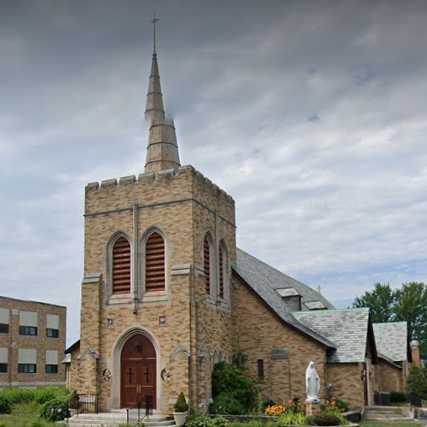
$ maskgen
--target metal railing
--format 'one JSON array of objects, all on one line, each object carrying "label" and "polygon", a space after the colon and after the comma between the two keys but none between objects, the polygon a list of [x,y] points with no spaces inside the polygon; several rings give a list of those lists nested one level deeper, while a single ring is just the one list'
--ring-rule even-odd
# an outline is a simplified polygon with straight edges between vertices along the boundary
[{"label": "metal railing", "polygon": [[71,400],[69,405],[70,409],[74,409],[77,414],[86,413],[98,413],[98,396],[95,394],[81,394],[74,396]]},{"label": "metal railing", "polygon": [[[138,424],[146,418],[149,418],[150,414],[151,416],[153,412],[153,398],[151,395],[147,395],[143,401],[139,400],[137,404],[137,419],[136,421]],[[136,408],[126,408],[126,422],[128,425],[131,421],[135,421],[130,419],[130,411],[134,410]]]}]

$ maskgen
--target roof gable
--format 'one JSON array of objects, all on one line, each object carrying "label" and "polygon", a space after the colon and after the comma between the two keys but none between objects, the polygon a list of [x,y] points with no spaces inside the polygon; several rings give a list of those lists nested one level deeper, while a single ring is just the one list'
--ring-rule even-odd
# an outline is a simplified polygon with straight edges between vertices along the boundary
[{"label": "roof gable", "polygon": [[407,322],[390,322],[388,323],[374,323],[373,326],[376,344],[379,352],[394,362],[408,361],[408,341]]},{"label": "roof gable", "polygon": [[329,357],[329,362],[346,363],[353,363],[365,361],[368,342],[369,324],[369,309],[363,308],[359,309],[331,310],[307,311],[297,312],[293,313],[294,317],[309,328],[324,336],[336,344],[337,351]]}]

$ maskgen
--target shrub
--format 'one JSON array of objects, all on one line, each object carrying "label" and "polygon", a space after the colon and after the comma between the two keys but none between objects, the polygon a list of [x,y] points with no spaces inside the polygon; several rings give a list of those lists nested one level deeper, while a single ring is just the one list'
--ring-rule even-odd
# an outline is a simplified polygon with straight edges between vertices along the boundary
[{"label": "shrub", "polygon": [[293,412],[289,411],[291,412],[286,412],[282,415],[280,416],[278,421],[277,423],[278,427],[284,427],[292,425],[302,425],[306,423],[306,417],[304,413],[300,412]]},{"label": "shrub", "polygon": [[217,417],[213,418],[206,416],[195,416],[197,417],[192,417],[187,420],[185,426],[186,427],[228,427],[231,425],[230,424],[225,418],[221,417]]},{"label": "shrub", "polygon": [[407,392],[416,396],[422,399],[427,399],[427,368],[412,367],[407,378]]},{"label": "shrub", "polygon": [[50,421],[59,421],[64,419],[70,417],[69,408],[69,400],[65,398],[55,398],[50,400],[43,404],[40,413],[42,417]]},{"label": "shrub", "polygon": [[[225,362],[220,362],[215,365],[212,376],[212,392],[214,400],[214,407],[218,406],[217,403],[221,403],[221,406],[224,406],[225,395],[230,400],[232,400],[233,414],[237,408],[236,400],[240,405],[242,411],[238,414],[247,414],[256,407],[258,392],[255,383],[246,373],[244,369]],[[219,396],[221,396],[221,401],[218,402]]]},{"label": "shrub", "polygon": [[404,403],[408,401],[407,396],[405,393],[401,392],[391,392],[390,395],[390,402],[393,403]]},{"label": "shrub", "polygon": [[239,415],[247,413],[247,408],[245,408],[243,404],[236,398],[234,396],[227,393],[223,393],[218,395],[209,406],[209,412],[215,414]]},{"label": "shrub", "polygon": [[337,399],[335,400],[336,404],[336,405],[341,412],[347,412],[349,411],[349,407],[348,403],[343,400]]},{"label": "shrub", "polygon": [[9,401],[12,406],[16,404],[32,402],[34,399],[34,389],[18,388],[8,388],[0,391],[0,396],[5,397]]},{"label": "shrub", "polygon": [[306,422],[308,425],[323,426],[336,426],[341,424],[341,421],[339,417],[334,415],[322,414],[318,414],[320,415],[313,415],[306,418]]},{"label": "shrub", "polygon": [[188,410],[188,405],[187,403],[184,395],[182,391],[179,395],[174,407],[175,412],[187,412]]},{"label": "shrub", "polygon": [[7,397],[0,395],[0,414],[7,414],[11,412],[11,406],[10,402],[7,398]]}]

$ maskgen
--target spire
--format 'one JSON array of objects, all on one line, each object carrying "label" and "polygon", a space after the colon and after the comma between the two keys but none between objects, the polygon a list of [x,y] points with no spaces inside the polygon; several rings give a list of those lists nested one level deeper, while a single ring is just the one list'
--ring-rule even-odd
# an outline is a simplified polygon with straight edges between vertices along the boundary
[{"label": "spire", "polygon": [[157,59],[157,48],[156,44],[157,34],[157,23],[159,20],[154,14],[153,21],[153,47],[152,62],[146,104],[145,117],[149,125],[149,138],[147,150],[145,169],[146,173],[168,169],[174,169],[179,168],[180,164],[174,124],[172,119],[166,119],[161,88],[159,70]]}]

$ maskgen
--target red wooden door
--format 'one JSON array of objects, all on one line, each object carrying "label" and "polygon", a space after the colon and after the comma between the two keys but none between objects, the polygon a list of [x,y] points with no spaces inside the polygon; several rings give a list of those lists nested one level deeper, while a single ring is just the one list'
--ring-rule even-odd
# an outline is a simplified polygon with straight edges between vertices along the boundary
[{"label": "red wooden door", "polygon": [[147,397],[151,402],[151,408],[156,409],[156,353],[153,345],[144,335],[138,334],[130,338],[123,347],[121,357],[121,407],[134,408],[139,406],[145,407]]}]

